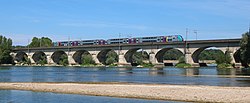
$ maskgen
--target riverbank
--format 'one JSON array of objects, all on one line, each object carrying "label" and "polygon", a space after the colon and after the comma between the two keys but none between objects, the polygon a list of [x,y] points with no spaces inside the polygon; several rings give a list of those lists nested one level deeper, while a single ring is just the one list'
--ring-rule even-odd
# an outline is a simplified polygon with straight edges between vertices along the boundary
[{"label": "riverbank", "polygon": [[26,90],[30,91],[49,92],[59,93],[74,94],[90,95],[97,96],[107,96],[114,97],[133,98],[148,99],[157,100],[167,100],[179,101],[202,102],[238,102],[236,103],[243,102],[250,102],[250,87],[229,87],[207,86],[202,86],[180,85],[172,85],[150,84],[140,84],[120,83],[0,83],[0,89],[15,90]]}]

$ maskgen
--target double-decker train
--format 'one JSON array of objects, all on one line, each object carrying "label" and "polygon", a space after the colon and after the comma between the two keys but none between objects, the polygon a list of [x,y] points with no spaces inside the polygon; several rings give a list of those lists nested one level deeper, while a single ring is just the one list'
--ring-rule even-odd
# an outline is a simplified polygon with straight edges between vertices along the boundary
[{"label": "double-decker train", "polygon": [[172,35],[170,36],[162,36],[146,37],[129,38],[123,38],[111,39],[105,40],[101,39],[93,40],[89,40],[73,41],[65,41],[57,42],[53,42],[53,46],[73,46],[90,45],[99,45],[116,44],[132,44],[143,43],[160,42],[164,43],[171,42],[183,41],[183,37],[180,35]]}]

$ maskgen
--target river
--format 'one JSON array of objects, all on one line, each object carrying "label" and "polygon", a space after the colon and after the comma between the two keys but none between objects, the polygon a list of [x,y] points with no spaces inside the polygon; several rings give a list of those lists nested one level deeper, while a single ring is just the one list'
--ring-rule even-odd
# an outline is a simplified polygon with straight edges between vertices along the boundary
[{"label": "river", "polygon": [[[250,86],[250,71],[246,69],[218,69],[215,67],[206,67],[190,69],[185,69],[170,67],[160,69],[138,68],[93,68],[71,67],[16,67],[0,67],[0,82],[118,82],[141,83],[168,84],[193,85],[198,85],[221,86],[241,86],[243,87]],[[83,96],[79,95],[65,94],[43,93],[23,91],[7,90],[0,90],[0,100],[5,101],[12,101],[16,102],[25,101],[21,103],[32,103],[36,101],[41,102],[49,102],[58,103],[62,100],[56,100],[52,98],[64,98],[62,99],[65,103],[70,102],[81,102],[85,100],[85,102],[95,102],[100,103],[105,101],[110,102],[121,102],[128,103],[135,102],[133,103],[144,102],[172,102],[170,101],[156,101],[133,99],[126,99],[106,97]],[[48,99],[40,99],[45,97]],[[25,97],[27,99],[22,99]]]}]

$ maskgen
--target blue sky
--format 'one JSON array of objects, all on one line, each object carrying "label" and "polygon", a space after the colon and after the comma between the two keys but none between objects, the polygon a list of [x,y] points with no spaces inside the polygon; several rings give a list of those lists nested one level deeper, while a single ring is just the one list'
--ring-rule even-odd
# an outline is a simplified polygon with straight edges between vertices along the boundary
[{"label": "blue sky", "polygon": [[247,31],[250,23],[250,0],[0,0],[0,34],[12,38],[15,45],[24,45],[35,36],[40,37],[44,36],[52,38],[55,41],[66,40],[69,36],[71,40],[88,39],[100,39],[117,38],[119,33],[124,37],[156,36],[163,35],[180,34],[185,36],[186,28],[189,28],[189,34],[188,39],[195,39],[194,30],[198,30],[198,39],[206,39],[237,38],[241,37],[241,34]]}]

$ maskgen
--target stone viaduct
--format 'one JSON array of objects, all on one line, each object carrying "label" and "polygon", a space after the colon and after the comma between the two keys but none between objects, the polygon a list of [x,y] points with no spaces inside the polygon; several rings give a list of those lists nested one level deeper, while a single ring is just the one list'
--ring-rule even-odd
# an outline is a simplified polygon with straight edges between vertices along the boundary
[{"label": "stone viaduct", "polygon": [[68,56],[69,64],[72,65],[78,65],[81,61],[81,55],[84,53],[90,53],[97,64],[103,64],[105,61],[105,56],[109,51],[114,50],[119,56],[118,65],[130,65],[132,61],[132,56],[136,51],[140,49],[147,52],[149,56],[149,61],[156,65],[163,65],[163,56],[165,52],[172,49],[176,49],[180,51],[185,55],[186,61],[194,66],[199,66],[199,61],[198,57],[201,52],[207,48],[214,47],[221,50],[224,53],[229,52],[233,59],[232,63],[240,64],[239,53],[237,52],[240,47],[240,39],[218,39],[216,40],[207,40],[185,41],[181,42],[161,43],[150,43],[132,44],[128,44],[96,45],[77,46],[67,47],[54,47],[42,48],[44,47],[38,48],[24,48],[14,49],[11,54],[15,59],[17,63],[23,60],[25,55],[30,58],[31,62],[35,64],[35,63],[39,61],[39,56],[44,55],[46,58],[49,65],[56,65],[59,63],[59,59],[61,55],[65,54]]}]

